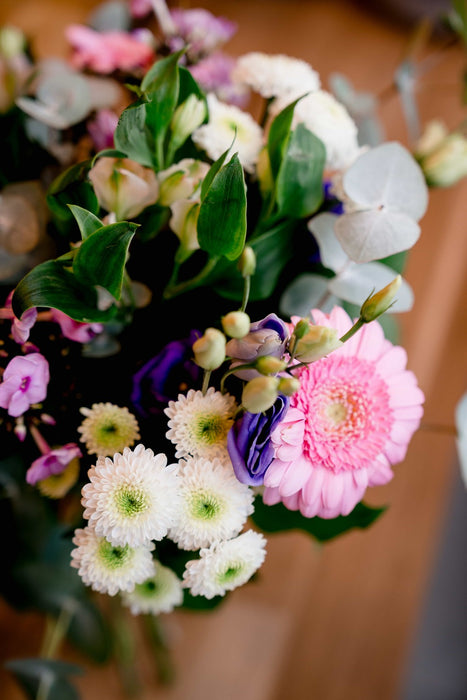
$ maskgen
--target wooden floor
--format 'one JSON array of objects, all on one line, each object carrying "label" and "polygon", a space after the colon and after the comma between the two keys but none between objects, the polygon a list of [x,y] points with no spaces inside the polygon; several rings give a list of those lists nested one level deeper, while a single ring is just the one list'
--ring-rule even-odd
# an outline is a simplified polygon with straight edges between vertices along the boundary
[{"label": "wooden floor", "polygon": [[[268,556],[257,582],[236,591],[218,611],[205,616],[177,613],[165,620],[179,670],[177,683],[169,689],[158,687],[153,663],[144,647],[141,651],[140,668],[145,685],[141,700],[285,700],[397,700],[440,538],[456,464],[453,435],[424,428],[413,439],[406,462],[396,467],[396,477],[390,485],[371,490],[368,502],[389,505],[390,509],[368,533],[355,532],[319,549],[300,533],[269,537]],[[403,343],[426,396],[425,424],[452,425],[455,404],[467,387],[466,349],[467,245],[465,210],[467,182],[446,191],[433,191],[428,212],[422,222],[422,236],[410,255],[406,276],[415,290],[416,308],[403,319]],[[320,73],[325,86],[332,71],[344,71],[358,89],[374,91],[391,84],[394,70],[407,45],[408,29],[385,22],[348,1],[208,0],[199,5],[237,21],[240,29],[228,46],[234,56],[253,49],[293,55],[308,60]],[[88,9],[98,4],[89,0],[13,0],[1,0],[0,17],[29,31],[40,54],[67,51],[62,31],[67,22],[85,20]],[[465,55],[458,49],[449,52],[426,77],[418,99],[424,120],[442,116],[452,127],[461,121],[460,82]],[[0,651],[3,658],[37,653],[41,624],[35,616],[20,618],[4,607],[0,608]],[[89,668],[79,684],[84,700],[121,699],[122,695],[114,668]],[[406,132],[398,99],[392,96],[381,108],[389,138],[406,142]],[[3,675],[0,696],[6,700],[21,698],[12,682]],[[80,661],[70,650],[66,657]]]}]

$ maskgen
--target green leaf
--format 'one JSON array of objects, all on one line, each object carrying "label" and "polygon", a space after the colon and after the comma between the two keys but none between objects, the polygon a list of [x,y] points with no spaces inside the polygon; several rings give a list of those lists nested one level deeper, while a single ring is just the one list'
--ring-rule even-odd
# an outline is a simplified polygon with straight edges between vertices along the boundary
[{"label": "green leaf", "polygon": [[73,272],[80,283],[91,287],[100,286],[104,288],[116,299],[120,298],[129,245],[135,233],[137,225],[132,223],[120,222],[100,228],[84,240],[82,244],[77,250],[73,264]]},{"label": "green leaf", "polygon": [[96,164],[97,160],[102,157],[109,157],[121,159],[126,157],[123,152],[113,148],[108,148],[110,149],[105,149],[100,151],[96,153],[92,160],[92,168]]},{"label": "green leaf", "polygon": [[[34,700],[39,697],[43,697],[47,700],[79,700],[79,695],[77,691],[68,680],[66,676],[81,674],[83,670],[77,665],[54,660],[35,658],[24,658],[7,661],[4,666],[13,674],[28,697]],[[44,694],[39,694],[39,688]]]},{"label": "green leaf", "polygon": [[43,262],[34,268],[17,284],[13,297],[12,304],[15,315],[19,318],[24,311],[32,307],[46,307],[59,309],[75,320],[88,323],[108,321],[115,315],[116,311],[115,307],[102,311],[97,308],[97,293],[95,289],[80,283],[72,272],[64,266],[60,259]]},{"label": "green leaf", "polygon": [[402,275],[405,268],[408,255],[408,251],[403,251],[398,253],[397,253],[380,260],[380,261],[388,266],[397,272]]},{"label": "green leaf", "polygon": [[197,97],[205,102],[207,110],[207,102],[205,94],[196,81],[189,70],[183,66],[179,65],[179,86],[178,105],[182,104],[192,93]]},{"label": "green leaf", "polygon": [[74,218],[69,208],[69,204],[75,204],[95,214],[99,211],[99,205],[93,188],[87,177],[92,164],[92,160],[87,160],[72,166],[59,175],[52,183],[48,189],[47,200],[55,225],[62,234],[68,234],[74,223]]},{"label": "green leaf", "polygon": [[269,131],[267,146],[273,178],[275,179],[279,171],[290,134],[291,126],[295,107],[297,103],[301,98],[298,99],[288,105],[274,118]]},{"label": "green leaf", "polygon": [[218,173],[224,164],[226,157],[229,152],[230,148],[229,148],[212,164],[209,170],[203,180],[201,186],[201,191],[200,196],[202,202],[204,200],[215,177]]},{"label": "green leaf", "polygon": [[290,136],[277,179],[277,201],[280,214],[295,218],[304,218],[309,216],[317,210],[323,201],[323,189],[322,184],[326,153],[324,143],[302,124],[298,124]]},{"label": "green leaf", "polygon": [[112,647],[112,643],[110,627],[100,611],[91,600],[82,597],[75,600],[75,612],[73,616],[67,633],[67,637],[74,647],[80,651],[96,663],[104,663],[109,659]]},{"label": "green leaf", "polygon": [[153,239],[169,221],[171,213],[170,207],[157,204],[149,206],[139,215],[138,220],[140,226],[137,232],[138,237],[141,241],[146,242]]},{"label": "green leaf", "polygon": [[341,516],[331,519],[323,519],[318,517],[306,518],[298,511],[290,511],[281,503],[271,506],[265,505],[261,496],[257,496],[254,503],[255,509],[251,519],[263,531],[269,533],[280,532],[290,530],[299,530],[307,533],[320,542],[325,542],[343,534],[355,528],[365,529],[375,522],[386,509],[385,507],[375,508],[366,505],[362,502],[358,503],[350,514],[346,516]]},{"label": "green leaf", "polygon": [[114,135],[114,141],[118,150],[126,154],[127,157],[137,162],[146,167],[153,168],[155,164],[155,140],[153,134],[146,124],[147,116],[147,103],[142,99],[127,107],[121,114]]},{"label": "green leaf", "polygon": [[243,170],[236,153],[229,162],[216,173],[204,198],[201,202],[197,226],[199,246],[211,256],[219,256],[223,255],[230,260],[234,260],[239,257],[243,250],[245,242],[247,224],[246,219],[246,191]]},{"label": "green leaf", "polygon": [[97,230],[103,227],[103,223],[97,216],[85,209],[77,205],[70,204],[69,207],[78,225],[83,240],[85,239]]}]

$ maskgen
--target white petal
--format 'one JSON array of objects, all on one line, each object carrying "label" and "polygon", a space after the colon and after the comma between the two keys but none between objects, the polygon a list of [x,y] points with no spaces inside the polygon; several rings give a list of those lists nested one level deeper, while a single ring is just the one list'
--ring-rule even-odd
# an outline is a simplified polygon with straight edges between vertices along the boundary
[{"label": "white petal", "polygon": [[408,150],[396,142],[388,142],[380,145],[362,154],[346,172],[343,179],[343,185],[347,195],[356,202],[362,205],[374,208],[383,205],[393,211],[405,212],[409,217],[418,221],[425,213],[428,202],[428,190],[422,170]]},{"label": "white petal", "polygon": [[406,214],[394,211],[373,209],[369,211],[360,211],[342,215],[337,220],[334,227],[336,235],[343,248],[350,258],[356,262],[361,263],[380,259],[411,248],[419,238],[420,228],[418,224]]},{"label": "white petal", "polygon": [[348,256],[343,249],[334,231],[334,227],[335,223],[339,217],[335,214],[326,212],[313,217],[308,223],[308,228],[315,238],[319,247],[321,263],[327,268],[335,272],[341,270],[348,260]]},{"label": "white petal", "polygon": [[[344,272],[329,281],[329,289],[334,295],[347,302],[360,306],[372,292],[380,290],[392,281],[397,274],[388,266],[378,262],[370,262],[372,263],[354,264],[350,265]],[[406,281],[402,280],[395,302],[390,308],[391,313],[410,311],[413,305],[414,297],[412,289]]]}]

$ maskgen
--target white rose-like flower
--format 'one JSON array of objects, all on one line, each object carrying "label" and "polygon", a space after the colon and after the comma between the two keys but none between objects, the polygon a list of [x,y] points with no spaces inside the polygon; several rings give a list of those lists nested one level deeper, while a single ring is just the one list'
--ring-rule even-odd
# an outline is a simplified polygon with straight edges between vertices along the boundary
[{"label": "white rose-like flower", "polygon": [[209,93],[207,97],[209,112],[209,122],[196,129],[192,136],[193,141],[206,152],[212,160],[216,160],[231,147],[231,153],[238,153],[239,161],[247,172],[253,172],[258,156],[263,144],[263,133],[262,129],[250,114],[233,105],[221,102],[213,93]]},{"label": "white rose-like flower", "polygon": [[[295,107],[292,128],[301,122],[324,143],[326,150],[326,168],[330,170],[340,170],[346,168],[357,156],[359,152],[359,146],[357,138],[358,129],[355,123],[344,106],[340,103],[329,93],[323,90],[318,90],[299,100]],[[271,106],[271,117],[275,116],[285,108],[292,100],[288,98],[277,98]]]},{"label": "white rose-like flower", "polygon": [[306,62],[300,59],[281,54],[271,55],[260,52],[250,52],[239,57],[232,72],[232,78],[234,82],[246,85],[266,98],[288,96],[298,97],[300,95],[318,90],[320,86],[319,74]]},{"label": "white rose-like flower", "polygon": [[107,157],[101,157],[89,171],[88,176],[93,186],[97,198],[100,205],[109,212],[115,212],[117,220],[130,219],[138,215],[148,206],[156,202],[159,195],[159,186],[155,173],[151,170],[130,159],[122,159]]}]

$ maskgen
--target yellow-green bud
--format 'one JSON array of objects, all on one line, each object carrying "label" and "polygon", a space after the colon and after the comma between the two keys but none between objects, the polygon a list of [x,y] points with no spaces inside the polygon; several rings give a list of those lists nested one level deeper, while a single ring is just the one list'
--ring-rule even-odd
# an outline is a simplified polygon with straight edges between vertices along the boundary
[{"label": "yellow-green bud", "polygon": [[298,321],[294,328],[293,334],[295,335],[297,339],[299,339],[303,337],[309,330],[311,326],[310,322],[306,319],[302,319]]},{"label": "yellow-green bud", "polygon": [[282,371],[287,367],[287,363],[274,356],[269,356],[260,356],[256,359],[255,364],[255,369],[259,372],[264,375],[273,375],[278,373]]},{"label": "yellow-green bud", "polygon": [[381,290],[370,296],[363,304],[360,311],[360,318],[364,323],[368,323],[374,320],[384,313],[392,304],[398,289],[401,285],[402,279],[399,274],[394,280]]},{"label": "yellow-green bud", "polygon": [[239,311],[232,311],[222,318],[222,326],[225,334],[233,338],[239,339],[242,338],[248,334],[250,329],[250,317],[245,312]]},{"label": "yellow-green bud", "polygon": [[317,325],[310,325],[308,330],[298,341],[295,347],[294,357],[299,361],[307,363],[315,361],[327,355],[342,345],[338,333],[336,329]]},{"label": "yellow-green bud", "polygon": [[276,377],[264,376],[252,378],[244,387],[242,395],[242,406],[251,413],[260,413],[265,411],[273,406],[277,398],[279,381]]},{"label": "yellow-green bud", "polygon": [[249,246],[245,246],[245,247],[239,259],[238,263],[238,267],[243,277],[251,277],[255,273],[256,267],[256,256],[253,249]]},{"label": "yellow-green bud", "polygon": [[286,396],[292,396],[300,388],[300,384],[299,380],[295,377],[290,376],[288,377],[280,377],[278,391]]},{"label": "yellow-green bud", "polygon": [[224,334],[216,328],[208,328],[202,337],[196,340],[192,347],[196,364],[206,370],[213,370],[218,368],[225,360],[225,353],[226,339]]},{"label": "yellow-green bud", "polygon": [[193,131],[201,125],[206,116],[206,105],[204,101],[191,94],[182,104],[178,106],[173,115],[171,123],[171,129],[175,143],[179,145],[183,144]]},{"label": "yellow-green bud", "polygon": [[271,165],[267,147],[265,145],[259,153],[256,165],[256,170],[261,192],[266,194],[272,191],[274,186],[274,181],[271,169]]}]

